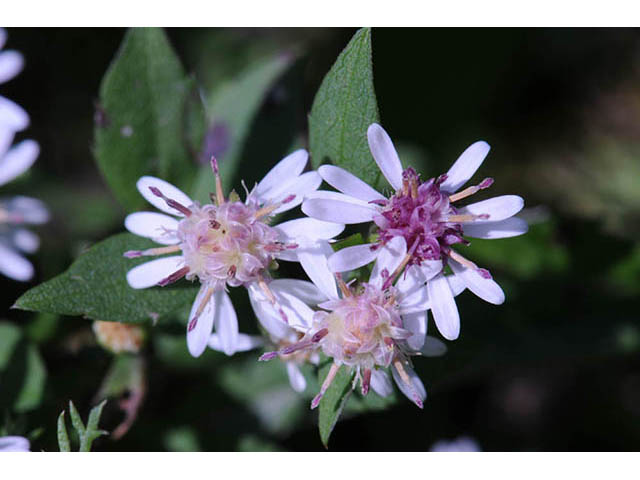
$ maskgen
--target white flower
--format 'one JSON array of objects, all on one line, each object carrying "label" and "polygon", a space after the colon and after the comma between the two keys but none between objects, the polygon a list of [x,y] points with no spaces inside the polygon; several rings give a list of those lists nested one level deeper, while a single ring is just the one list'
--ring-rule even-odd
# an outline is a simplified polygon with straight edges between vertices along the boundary
[{"label": "white flower", "polygon": [[307,218],[288,221],[276,226],[269,225],[269,216],[292,209],[301,203],[304,196],[320,187],[321,179],[317,172],[302,173],[309,157],[305,150],[299,150],[282,159],[247,195],[245,203],[236,198],[224,198],[216,160],[211,159],[216,181],[216,195],[212,195],[213,203],[201,206],[173,185],[157,178],[146,176],[137,181],[137,188],[146,200],[165,213],[139,212],[126,216],[125,226],[132,233],[149,238],[166,246],[142,251],[125,252],[126,257],[152,256],[179,253],[139,265],[128,272],[127,281],[132,288],[145,288],[157,285],[163,286],[185,277],[189,280],[198,279],[202,285],[193,305],[187,329],[187,341],[190,354],[200,356],[206,348],[214,325],[217,333],[216,342],[228,356],[243,348],[244,337],[239,337],[236,312],[226,291],[227,286],[241,286],[261,289],[278,310],[285,321],[286,315],[268,285],[270,280],[268,269],[275,259],[299,261],[309,276],[321,284],[325,282],[326,260],[325,253],[329,249],[328,240],[342,232],[344,226]]},{"label": "white flower", "polygon": [[[30,452],[30,444],[29,440],[23,437],[17,436],[6,436],[4,437],[0,437],[0,452]],[[2,39],[0,36],[0,46]]]},{"label": "white flower", "polygon": [[[398,276],[406,247],[404,238],[398,236],[384,246],[377,258],[368,282],[357,288],[348,287],[337,273],[332,291],[327,295],[319,285],[293,280],[275,280],[281,283],[278,288],[272,288],[279,297],[279,302],[286,311],[289,323],[284,325],[276,310],[266,298],[252,297],[252,307],[263,325],[293,327],[304,335],[299,340],[275,351],[264,354],[260,360],[270,360],[278,356],[285,361],[292,356],[321,351],[334,361],[331,369],[311,407],[315,408],[333,380],[341,364],[354,369],[363,395],[367,395],[370,385],[379,395],[386,396],[393,390],[385,368],[390,367],[394,380],[402,392],[421,408],[426,397],[426,390],[411,366],[410,357],[414,355],[434,356],[443,354],[446,348],[442,342],[427,335],[426,310],[431,305],[421,270],[410,268],[393,287],[393,275]],[[455,275],[445,278],[456,295],[465,288]],[[308,305],[318,305],[321,310],[315,311]]]},{"label": "white flower", "polygon": [[[33,198],[18,196],[19,197],[0,198],[0,273],[17,281],[28,281],[33,277],[34,271],[32,264],[19,252],[34,253],[39,248],[39,237],[22,227],[26,224],[40,224],[48,221],[49,213],[43,203]],[[39,153],[39,146],[34,140],[24,140],[11,146],[16,133],[27,128],[29,124],[29,117],[21,107],[7,98],[0,96],[0,187],[27,171],[35,161]],[[0,28],[0,84],[12,79],[22,70],[24,62],[21,54],[12,50],[1,50],[7,39],[6,31]]]},{"label": "white flower", "polygon": [[370,263],[383,251],[382,247],[396,238],[404,238],[408,248],[404,260],[405,264],[423,273],[427,281],[427,288],[436,325],[446,339],[453,340],[459,336],[460,326],[459,316],[453,293],[444,274],[444,267],[448,264],[455,276],[470,290],[485,301],[495,304],[504,303],[504,293],[486,269],[479,268],[451,247],[456,244],[468,244],[465,236],[489,239],[510,237],[523,234],[528,230],[527,222],[514,216],[522,209],[524,201],[518,196],[508,194],[456,208],[452,204],[490,186],[494,180],[487,178],[477,185],[458,191],[473,175],[482,163],[490,148],[486,142],[476,142],[466,149],[445,175],[422,182],[413,168],[403,169],[391,139],[379,124],[372,124],[367,131],[370,150],[382,173],[396,191],[391,197],[387,198],[350,173],[338,167],[329,165],[321,166],[318,171],[322,178],[340,192],[318,191],[309,195],[302,207],[303,212],[313,218],[341,224],[354,224],[374,221],[378,228],[378,240],[374,243],[345,248],[329,257],[329,267],[335,272],[351,270]]},{"label": "white flower", "polygon": [[432,445],[430,451],[435,452],[480,452],[481,450],[480,445],[473,438],[462,436],[449,441],[447,440],[439,440]]}]

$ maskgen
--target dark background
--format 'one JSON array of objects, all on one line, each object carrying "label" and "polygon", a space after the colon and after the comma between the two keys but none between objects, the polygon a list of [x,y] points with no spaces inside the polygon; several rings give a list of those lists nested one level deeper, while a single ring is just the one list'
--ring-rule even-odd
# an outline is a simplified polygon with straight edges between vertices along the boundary
[{"label": "dark background", "polygon": [[[493,147],[479,174],[496,178],[491,194],[516,193],[524,197],[532,231],[523,238],[473,243],[469,256],[489,269],[508,295],[505,305],[494,307],[466,292],[458,299],[463,332],[444,357],[415,362],[430,395],[422,412],[403,398],[391,409],[344,418],[333,431],[331,450],[428,450],[435,441],[466,435],[475,438],[483,450],[637,450],[640,445],[640,331],[638,321],[640,282],[640,37],[637,30],[615,29],[374,29],[372,34],[375,84],[382,121],[404,158],[420,166],[424,177],[443,173],[465,147],[482,138]],[[94,106],[101,78],[119,45],[125,29],[9,29],[8,47],[22,51],[28,65],[19,77],[0,87],[0,93],[21,104],[31,115],[32,125],[24,134],[41,144],[40,158],[27,177],[5,187],[3,193],[20,192],[46,200],[53,212],[53,221],[40,230],[43,246],[33,260],[39,275],[29,286],[0,277],[0,315],[21,326],[38,344],[49,372],[43,401],[39,409],[17,414],[7,410],[4,416],[26,432],[45,427],[32,444],[35,449],[55,450],[55,420],[71,397],[85,416],[112,358],[92,342],[88,319],[51,317],[7,310],[24,290],[65,270],[84,247],[122,229],[123,211],[109,193],[92,158]],[[155,340],[146,349],[149,394],[131,431],[121,440],[99,439],[95,450],[191,450],[322,449],[313,415],[302,408],[287,428],[266,428],[250,398],[243,400],[223,381],[230,364],[238,372],[257,356],[254,351],[231,359],[210,351],[197,361],[161,354]],[[223,77],[229,78],[268,48],[285,50],[301,45],[304,55],[294,69],[272,88],[251,131],[256,140],[245,148],[243,171],[262,170],[285,154],[289,145],[270,136],[278,109],[289,108],[291,132],[305,134],[307,114],[321,80],[356,29],[168,29],[168,34],[187,71],[193,72],[205,91]],[[114,402],[107,407],[102,424],[109,431],[121,418]],[[180,325],[165,327],[177,342],[184,337]]]}]

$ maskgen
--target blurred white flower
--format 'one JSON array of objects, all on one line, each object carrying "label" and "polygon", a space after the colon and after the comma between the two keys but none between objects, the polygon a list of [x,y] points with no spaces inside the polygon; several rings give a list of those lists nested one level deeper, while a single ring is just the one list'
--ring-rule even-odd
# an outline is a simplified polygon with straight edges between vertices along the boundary
[{"label": "blurred white flower", "polygon": [[303,212],[313,218],[343,224],[374,222],[378,228],[378,238],[374,243],[348,247],[330,256],[329,265],[332,271],[341,272],[355,269],[374,261],[389,242],[396,238],[404,238],[407,246],[403,263],[423,271],[431,304],[431,308],[437,328],[446,339],[453,340],[459,336],[460,322],[454,295],[444,274],[444,268],[447,264],[459,280],[470,290],[485,301],[495,304],[504,303],[504,293],[486,269],[478,267],[451,247],[456,244],[469,244],[464,236],[489,239],[510,237],[524,234],[528,229],[527,222],[514,216],[525,205],[521,197],[514,195],[499,196],[461,207],[452,204],[491,186],[493,180],[487,177],[479,184],[457,192],[475,173],[491,148],[486,142],[476,142],[466,149],[445,175],[422,182],[413,168],[403,169],[392,141],[380,125],[372,123],[367,132],[370,150],[382,173],[396,192],[388,199],[351,173],[332,165],[321,166],[318,171],[322,178],[340,192],[318,191],[308,196],[302,206]]},{"label": "blurred white flower", "polygon": [[[23,437],[17,436],[6,436],[4,437],[0,437],[0,452],[30,452],[30,444],[29,440]],[[2,39],[0,37],[0,44]]]},{"label": "blurred white flower", "polygon": [[[32,264],[19,252],[34,253],[39,247],[39,237],[22,226],[29,224],[40,224],[46,222],[50,216],[43,202],[32,198],[17,196],[18,197],[0,198],[0,273],[17,281],[28,281],[33,277],[34,271]],[[7,98],[0,96],[0,187],[27,171],[35,161],[39,153],[39,146],[34,140],[24,140],[12,146],[15,134],[27,128],[29,124],[29,117],[21,107]],[[11,50],[2,50],[7,38],[6,31],[0,27],[0,84],[10,80],[22,70],[24,61],[21,53]]]},{"label": "blurred white flower", "polygon": [[472,438],[465,436],[461,436],[452,440],[439,440],[432,445],[430,451],[435,452],[478,452],[482,451],[479,444]]},{"label": "blurred white flower", "polygon": [[226,354],[230,355],[246,346],[243,342],[247,339],[239,335],[236,313],[226,289],[238,286],[260,289],[278,309],[285,322],[286,316],[269,286],[269,268],[275,259],[300,262],[307,274],[322,284],[327,282],[326,253],[331,251],[328,240],[342,232],[344,226],[307,218],[288,221],[275,226],[270,224],[270,217],[300,205],[305,195],[317,189],[322,181],[317,172],[302,173],[307,163],[309,153],[299,149],[281,160],[247,195],[246,202],[241,202],[235,192],[225,199],[215,157],[211,160],[216,182],[216,193],[211,195],[212,203],[201,206],[176,187],[158,178],[146,176],[137,181],[137,188],[145,199],[155,207],[172,216],[150,212],[137,212],[126,217],[125,226],[132,233],[149,238],[166,246],[142,251],[125,252],[125,256],[130,258],[171,254],[179,254],[150,261],[131,269],[127,275],[128,284],[134,288],[147,288],[155,285],[164,286],[185,277],[189,280],[198,279],[202,285],[193,305],[187,328],[187,341],[190,354],[197,357],[202,354],[209,343],[214,324],[217,334],[215,341]]},{"label": "blurred white flower", "polygon": [[[251,297],[253,307],[262,324],[272,324],[274,328],[294,328],[300,332],[299,339],[275,351],[264,354],[259,360],[266,361],[278,357],[286,361],[293,356],[322,352],[332,360],[333,364],[318,394],[312,401],[311,408],[316,407],[342,365],[355,370],[354,387],[358,381],[365,396],[371,388],[383,397],[388,395],[393,391],[386,369],[390,368],[393,377],[400,390],[421,409],[426,398],[426,389],[412,368],[410,357],[415,355],[436,356],[444,354],[446,348],[442,342],[426,335],[426,322],[415,321],[416,308],[423,315],[428,303],[423,284],[419,277],[412,275],[401,277],[395,287],[390,284],[398,275],[403,255],[393,255],[387,249],[407,251],[402,236],[389,241],[377,259],[368,282],[354,288],[345,284],[340,275],[336,275],[331,291],[325,292],[317,285],[294,280],[277,280],[272,283],[283,282],[277,287],[272,287],[289,320],[285,326],[270,302],[256,293]],[[457,294],[464,289],[461,282],[451,275],[451,290]],[[321,309],[315,312],[309,305],[317,306]]]}]

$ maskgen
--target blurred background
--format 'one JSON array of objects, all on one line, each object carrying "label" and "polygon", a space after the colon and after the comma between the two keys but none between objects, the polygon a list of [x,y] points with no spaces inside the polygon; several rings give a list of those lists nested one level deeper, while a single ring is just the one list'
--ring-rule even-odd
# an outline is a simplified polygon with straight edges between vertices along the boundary
[{"label": "blurred background", "polygon": [[[493,148],[478,175],[494,177],[491,195],[514,193],[524,197],[532,230],[520,238],[473,242],[464,254],[489,270],[506,291],[507,303],[497,308],[465,292],[458,299],[463,331],[444,357],[415,361],[430,396],[422,412],[403,397],[383,408],[365,411],[355,406],[347,410],[331,437],[330,450],[429,450],[437,440],[471,436],[484,451],[636,450],[640,449],[640,35],[637,29],[372,29],[374,77],[382,123],[396,143],[403,161],[417,166],[425,178],[442,174],[470,143],[484,138]],[[100,391],[122,399],[108,403],[100,425],[111,432],[127,417],[134,423],[120,440],[98,439],[93,450],[117,451],[196,450],[321,450],[315,414],[307,409],[314,385],[302,397],[291,390],[280,363],[256,364],[256,351],[227,357],[212,350],[193,360],[186,351],[182,317],[149,329],[145,347],[133,360],[115,356],[98,345],[88,319],[9,310],[16,298],[29,288],[64,271],[84,248],[121,230],[125,213],[106,186],[92,156],[97,99],[101,80],[125,33],[125,29],[10,29],[7,47],[23,52],[27,64],[20,76],[0,87],[0,93],[22,105],[31,117],[31,127],[20,135],[39,141],[41,157],[27,175],[3,187],[2,195],[21,193],[43,199],[53,211],[53,221],[39,229],[43,247],[32,259],[38,274],[29,285],[0,278],[0,432],[29,435],[35,450],[57,451],[55,421],[71,398],[84,417]],[[321,80],[356,29],[167,29],[167,33],[187,72],[193,73],[210,108],[218,90],[243,78],[251,67],[272,58],[286,58],[283,68],[264,88],[243,145],[231,145],[224,126],[210,122],[197,162],[213,152],[223,161],[228,150],[241,149],[241,175],[250,184],[294,147],[306,144],[307,115]],[[257,331],[246,298],[238,311],[243,331]]]}]

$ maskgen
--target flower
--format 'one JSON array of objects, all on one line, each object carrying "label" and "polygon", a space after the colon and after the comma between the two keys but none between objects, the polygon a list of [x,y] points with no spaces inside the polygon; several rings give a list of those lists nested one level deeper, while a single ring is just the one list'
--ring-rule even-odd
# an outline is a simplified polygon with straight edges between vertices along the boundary
[{"label": "flower", "polygon": [[[32,265],[20,252],[33,253],[39,248],[39,238],[33,233],[22,226],[26,224],[44,224],[49,218],[48,210],[40,200],[22,196],[6,198],[0,198],[0,273],[15,280],[28,281],[33,277],[34,269]],[[35,161],[39,153],[39,146],[34,140],[24,140],[11,147],[16,133],[27,128],[29,124],[29,117],[21,107],[7,98],[0,96],[0,187],[27,171]],[[21,53],[11,50],[0,50],[0,80],[0,84],[10,80],[22,70],[24,62]],[[0,49],[4,46],[7,38],[6,30],[0,28]]]},{"label": "flower", "polygon": [[[213,203],[200,205],[174,186],[160,179],[146,176],[139,179],[137,187],[143,197],[158,209],[173,216],[150,212],[137,212],[126,217],[125,226],[132,233],[152,239],[164,246],[143,251],[130,251],[125,253],[126,257],[154,256],[175,253],[180,254],[157,259],[137,266],[127,273],[127,281],[132,288],[146,288],[156,285],[165,286],[184,277],[189,280],[198,279],[202,285],[193,305],[187,327],[187,342],[190,353],[197,357],[206,350],[214,324],[222,351],[230,355],[242,347],[235,310],[226,291],[227,287],[258,287],[276,307],[278,302],[268,286],[270,279],[268,271],[275,259],[299,261],[308,275],[323,285],[330,273],[326,267],[326,252],[331,250],[327,240],[342,232],[344,226],[307,218],[288,221],[275,226],[268,223],[271,216],[291,209],[302,203],[303,197],[319,187],[321,179],[317,172],[302,173],[309,157],[305,150],[298,150],[281,160],[247,195],[245,202],[241,202],[235,192],[225,199],[216,159],[211,162],[215,177],[216,191],[211,197]],[[285,312],[278,306],[282,319],[286,321]]]},{"label": "flower", "polygon": [[435,452],[480,452],[481,450],[480,446],[477,441],[470,437],[465,436],[461,436],[449,441],[447,440],[438,440],[431,446],[430,451]]},{"label": "flower", "polygon": [[138,353],[141,349],[144,343],[145,337],[145,331],[141,326],[105,321],[94,321],[92,327],[98,343],[106,349],[116,354],[124,352],[131,353]]},{"label": "flower", "polygon": [[[416,355],[434,356],[443,354],[446,348],[442,342],[426,335],[425,312],[429,305],[420,273],[414,269],[400,277],[398,268],[403,260],[406,244],[403,237],[395,237],[384,246],[377,258],[368,282],[356,287],[347,285],[338,273],[330,295],[326,295],[317,285],[293,284],[294,280],[283,280],[280,288],[273,288],[288,316],[289,325],[303,334],[299,340],[275,351],[266,353],[259,359],[266,362],[278,356],[286,361],[293,355],[323,352],[333,363],[318,395],[312,400],[311,409],[316,407],[342,365],[355,370],[356,380],[361,386],[361,393],[366,396],[370,387],[384,397],[392,392],[391,383],[385,370],[390,367],[394,380],[402,392],[421,409],[426,396],[424,385],[412,368],[410,357]],[[271,303],[264,299],[252,305],[261,322],[282,323]],[[451,290],[458,294],[465,288],[456,276],[447,276]],[[389,272],[399,278],[395,286]],[[308,305],[318,304],[320,310],[315,311]]]},{"label": "flower", "polygon": [[447,264],[459,280],[476,295],[490,303],[499,304],[504,302],[504,293],[487,270],[480,268],[451,247],[457,244],[468,245],[465,236],[488,239],[512,237],[526,233],[528,226],[524,220],[513,216],[523,208],[523,199],[515,195],[506,195],[492,198],[461,207],[452,204],[488,187],[494,182],[488,177],[477,185],[458,191],[473,175],[482,163],[490,148],[484,141],[476,142],[466,149],[445,175],[422,182],[413,168],[403,169],[391,139],[379,124],[371,124],[367,132],[370,150],[382,173],[396,191],[387,198],[350,173],[336,166],[326,165],[320,167],[318,172],[325,181],[341,192],[319,191],[309,195],[302,207],[303,212],[313,218],[343,224],[353,224],[373,221],[379,230],[376,242],[345,248],[328,258],[331,271],[340,272],[358,268],[376,259],[385,245],[395,238],[404,238],[408,249],[403,260],[405,265],[423,272],[435,322],[443,337],[452,341],[459,336],[460,324],[458,311],[444,269]]},{"label": "flower", "polygon": [[[30,443],[28,439],[23,437],[17,436],[5,436],[0,438],[0,452],[30,452]],[[1,42],[2,38],[0,38],[0,46]]]}]

